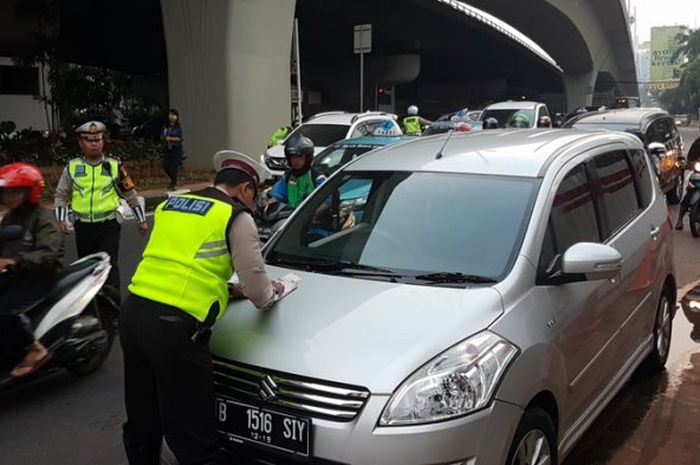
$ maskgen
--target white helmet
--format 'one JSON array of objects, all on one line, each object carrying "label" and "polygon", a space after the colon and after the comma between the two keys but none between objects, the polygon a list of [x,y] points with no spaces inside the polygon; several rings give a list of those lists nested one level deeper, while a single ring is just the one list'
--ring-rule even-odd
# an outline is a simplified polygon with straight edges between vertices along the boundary
[{"label": "white helmet", "polygon": [[415,105],[410,105],[407,110],[408,115],[417,115],[418,113],[418,107]]}]

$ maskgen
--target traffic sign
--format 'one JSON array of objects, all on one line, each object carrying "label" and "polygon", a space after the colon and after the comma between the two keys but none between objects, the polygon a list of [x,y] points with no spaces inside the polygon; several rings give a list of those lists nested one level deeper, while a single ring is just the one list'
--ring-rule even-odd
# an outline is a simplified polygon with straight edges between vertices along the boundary
[{"label": "traffic sign", "polygon": [[372,24],[361,24],[354,26],[354,45],[353,50],[355,54],[366,53],[370,53],[372,48]]}]

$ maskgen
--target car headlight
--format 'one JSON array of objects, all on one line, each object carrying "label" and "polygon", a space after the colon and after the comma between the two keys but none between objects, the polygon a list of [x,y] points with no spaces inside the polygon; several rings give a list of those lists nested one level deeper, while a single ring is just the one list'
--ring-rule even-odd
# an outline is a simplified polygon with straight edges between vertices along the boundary
[{"label": "car headlight", "polygon": [[700,172],[700,162],[696,162],[694,165],[694,171],[699,172]]},{"label": "car headlight", "polygon": [[473,412],[485,406],[490,402],[496,387],[510,362],[517,354],[518,348],[508,341],[488,331],[484,331],[452,347],[434,358],[405,380],[394,394],[382,413],[379,424],[383,426],[410,425],[446,420]]}]

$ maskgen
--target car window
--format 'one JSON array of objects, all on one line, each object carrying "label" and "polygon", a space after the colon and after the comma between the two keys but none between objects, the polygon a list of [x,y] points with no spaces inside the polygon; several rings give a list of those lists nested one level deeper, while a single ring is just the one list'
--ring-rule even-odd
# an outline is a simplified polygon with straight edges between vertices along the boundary
[{"label": "car window", "polygon": [[653,184],[651,179],[649,166],[647,162],[648,158],[645,152],[641,150],[632,150],[630,154],[633,168],[636,175],[639,188],[640,206],[644,209],[650,204],[653,194]]},{"label": "car window", "polygon": [[302,135],[311,139],[315,146],[325,147],[330,145],[339,140],[345,139],[350,126],[349,125],[327,124],[316,124],[308,123],[302,125],[292,132],[288,138],[289,139],[299,135]]},{"label": "car window", "polygon": [[580,242],[600,242],[600,235],[593,195],[589,178],[584,165],[578,165],[565,176],[558,188],[552,206],[549,219],[547,233],[544,241],[539,264],[541,270],[551,269],[556,262],[556,258],[561,256],[571,246]]},{"label": "car window", "polygon": [[530,121],[531,125],[533,121],[535,121],[535,109],[490,109],[483,112],[480,118],[481,121],[484,121],[489,118],[495,118],[499,122],[499,126],[502,128],[506,127],[507,124],[511,117],[516,113],[521,113],[526,115]]},{"label": "car window", "polygon": [[312,164],[327,174],[330,174],[357,157],[377,147],[373,145],[332,145],[317,155],[314,159]]},{"label": "car window", "polygon": [[544,116],[548,116],[548,114],[546,108],[542,106],[538,110],[538,119]]},{"label": "car window", "polygon": [[664,143],[666,140],[665,134],[667,133],[664,123],[663,125],[663,120],[658,119],[653,121],[647,130],[646,136],[648,143],[655,142]]},{"label": "car window", "polygon": [[607,233],[606,238],[612,236],[625,226],[629,221],[637,215],[640,209],[635,186],[633,172],[628,162],[625,151],[616,151],[594,157],[594,165],[598,182],[601,190],[602,205],[607,223]]},{"label": "car window", "polygon": [[295,262],[313,263],[339,261],[352,265],[377,267],[396,271],[404,275],[448,272],[475,275],[498,279],[506,273],[519,249],[539,183],[538,179],[475,175],[401,172],[346,172],[329,179],[307,202],[283,230],[266,255],[269,263],[293,267]]}]

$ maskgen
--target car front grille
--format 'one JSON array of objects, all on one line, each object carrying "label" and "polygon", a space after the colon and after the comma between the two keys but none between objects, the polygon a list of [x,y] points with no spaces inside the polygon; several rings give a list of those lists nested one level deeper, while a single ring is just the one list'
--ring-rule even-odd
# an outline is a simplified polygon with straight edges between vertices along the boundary
[{"label": "car front grille", "polygon": [[214,379],[217,392],[243,402],[251,402],[257,405],[276,407],[298,415],[341,422],[348,422],[355,419],[364,406],[369,396],[369,391],[364,388],[308,378],[259,368],[220,358],[214,356]]}]

